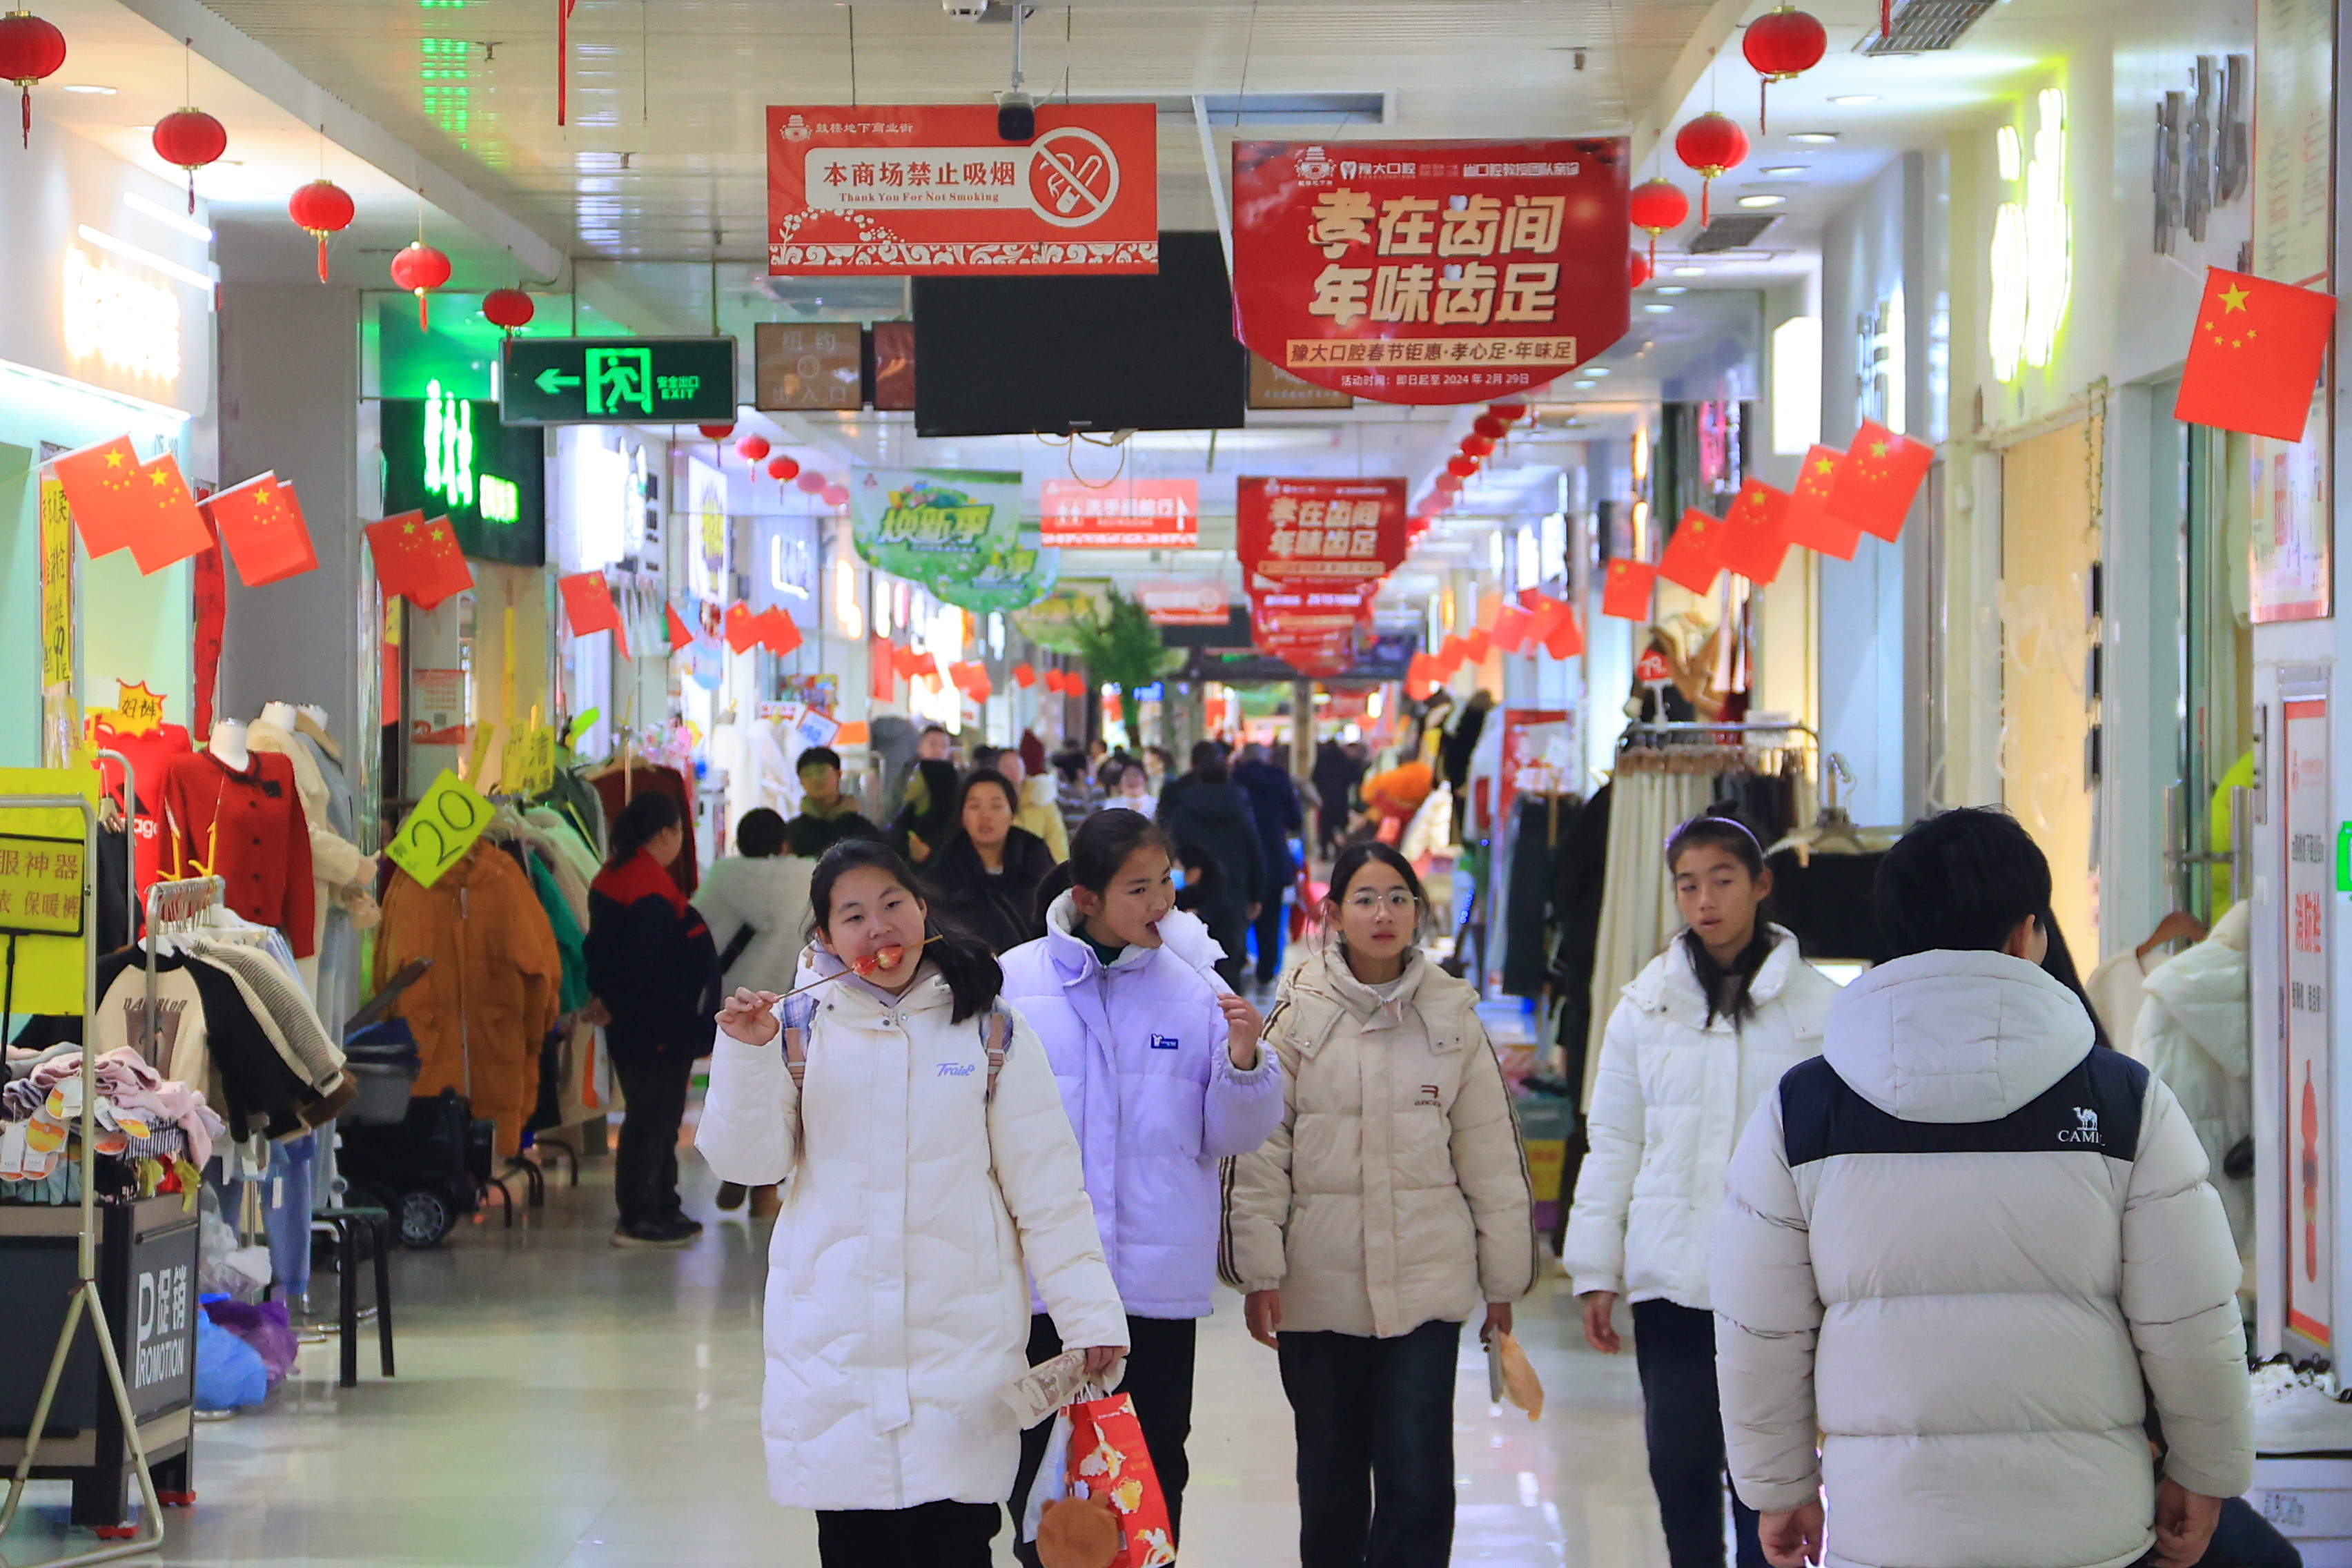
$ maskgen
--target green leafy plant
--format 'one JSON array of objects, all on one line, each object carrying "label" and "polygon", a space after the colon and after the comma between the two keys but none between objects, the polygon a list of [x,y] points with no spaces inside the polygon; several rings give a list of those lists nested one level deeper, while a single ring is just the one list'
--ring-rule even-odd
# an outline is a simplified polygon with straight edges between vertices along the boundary
[{"label": "green leafy plant", "polygon": [[1108,588],[1103,611],[1080,617],[1073,625],[1076,651],[1096,684],[1117,686],[1121,699],[1121,715],[1130,751],[1139,754],[1142,747],[1139,706],[1135,692],[1158,681],[1174,665],[1181,665],[1181,651],[1166,648],[1160,628],[1151,622],[1144,606],[1115,587]]}]

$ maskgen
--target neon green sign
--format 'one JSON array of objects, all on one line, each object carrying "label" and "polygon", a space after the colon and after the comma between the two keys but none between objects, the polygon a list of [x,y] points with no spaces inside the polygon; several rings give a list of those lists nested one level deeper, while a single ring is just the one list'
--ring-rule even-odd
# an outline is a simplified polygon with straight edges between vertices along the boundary
[{"label": "neon green sign", "polygon": [[423,459],[425,490],[443,498],[449,506],[462,508],[475,504],[474,442],[471,403],[444,392],[437,378],[428,383],[425,411]]}]

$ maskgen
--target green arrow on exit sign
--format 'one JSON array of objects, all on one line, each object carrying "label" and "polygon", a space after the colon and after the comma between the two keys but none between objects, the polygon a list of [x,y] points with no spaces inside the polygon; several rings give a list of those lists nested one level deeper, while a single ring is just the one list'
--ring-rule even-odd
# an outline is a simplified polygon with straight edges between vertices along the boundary
[{"label": "green arrow on exit sign", "polygon": [[507,425],[731,423],[736,412],[736,342],[730,337],[702,338],[512,338],[503,343],[500,418]]}]

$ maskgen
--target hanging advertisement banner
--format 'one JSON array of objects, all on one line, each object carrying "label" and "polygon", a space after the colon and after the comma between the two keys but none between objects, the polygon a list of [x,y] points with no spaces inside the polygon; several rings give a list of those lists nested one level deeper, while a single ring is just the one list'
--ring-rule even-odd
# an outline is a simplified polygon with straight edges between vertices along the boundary
[{"label": "hanging advertisement banner", "polygon": [[1278,583],[1379,579],[1403,563],[1407,548],[1407,480],[1401,478],[1343,479],[1244,477],[1236,484],[1236,551],[1245,571]]},{"label": "hanging advertisement banner", "polygon": [[1568,141],[1304,143],[1236,142],[1233,167],[1235,303],[1243,342],[1273,365],[1315,385],[1392,404],[1459,404],[1527,390],[1585,363],[1623,336],[1630,321],[1630,282],[1623,255],[1628,219],[1627,143],[1620,138]]},{"label": "hanging advertisement banner", "polygon": [[1252,627],[1270,632],[1302,630],[1343,630],[1371,623],[1371,604],[1381,580],[1369,578],[1360,583],[1330,587],[1251,586],[1250,596]]},{"label": "hanging advertisement banner", "polygon": [[1198,482],[1192,479],[1120,479],[1103,486],[1089,485],[1076,479],[1043,480],[1041,494],[1041,532],[1045,543],[1077,548],[1191,549],[1198,544],[1199,509]]},{"label": "hanging advertisement banner", "polygon": [[[2284,903],[2283,1005],[2284,1055],[2283,1123],[2287,1137],[2285,1327],[2323,1352],[2332,1352],[2333,1297],[2336,1275],[2330,981],[2332,911],[2337,900],[2334,884],[2334,815],[2330,808],[2328,701],[2325,694],[2299,695],[2283,681]],[[2313,692],[2313,683],[2298,683],[2303,692]]]},{"label": "hanging advertisement banner", "polygon": [[1014,627],[1026,638],[1049,651],[1075,656],[1083,650],[1076,632],[1081,622],[1102,616],[1108,608],[1108,583],[1099,579],[1064,584],[1013,617]]},{"label": "hanging advertisement banner", "polygon": [[1019,530],[1022,477],[1017,471],[867,468],[856,470],[850,487],[854,538],[857,553],[873,568],[931,586],[934,581],[969,582],[981,574],[992,555],[1015,550]]},{"label": "hanging advertisement banner", "polygon": [[1212,578],[1139,583],[1134,595],[1156,626],[1223,626],[1229,623],[1230,614],[1223,585]]},{"label": "hanging advertisement banner", "polygon": [[1113,274],[1158,271],[1157,109],[1150,104],[1039,105],[1035,137],[1026,143],[1005,142],[997,134],[997,110],[992,105],[868,106],[772,106],[767,112],[770,274],[776,275]]},{"label": "hanging advertisement banner", "polygon": [[941,574],[922,579],[924,584],[940,600],[978,615],[1023,609],[1038,602],[1050,592],[1058,575],[1059,550],[1042,548],[1034,529],[1022,529],[1012,548],[988,550],[978,570],[965,580]]}]

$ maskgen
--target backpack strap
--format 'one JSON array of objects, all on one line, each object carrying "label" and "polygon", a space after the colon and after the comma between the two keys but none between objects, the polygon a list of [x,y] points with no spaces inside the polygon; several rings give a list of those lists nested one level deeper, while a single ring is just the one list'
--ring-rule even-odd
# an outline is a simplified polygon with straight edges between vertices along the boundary
[{"label": "backpack strap", "polygon": [[804,996],[785,999],[780,1009],[785,1065],[797,1091],[804,1083],[809,1028],[815,1005]]},{"label": "backpack strap", "polygon": [[992,1006],[982,1025],[982,1037],[987,1058],[987,1079],[984,1102],[991,1102],[1009,1048],[1012,1023],[1011,1016],[1000,1002]]}]

